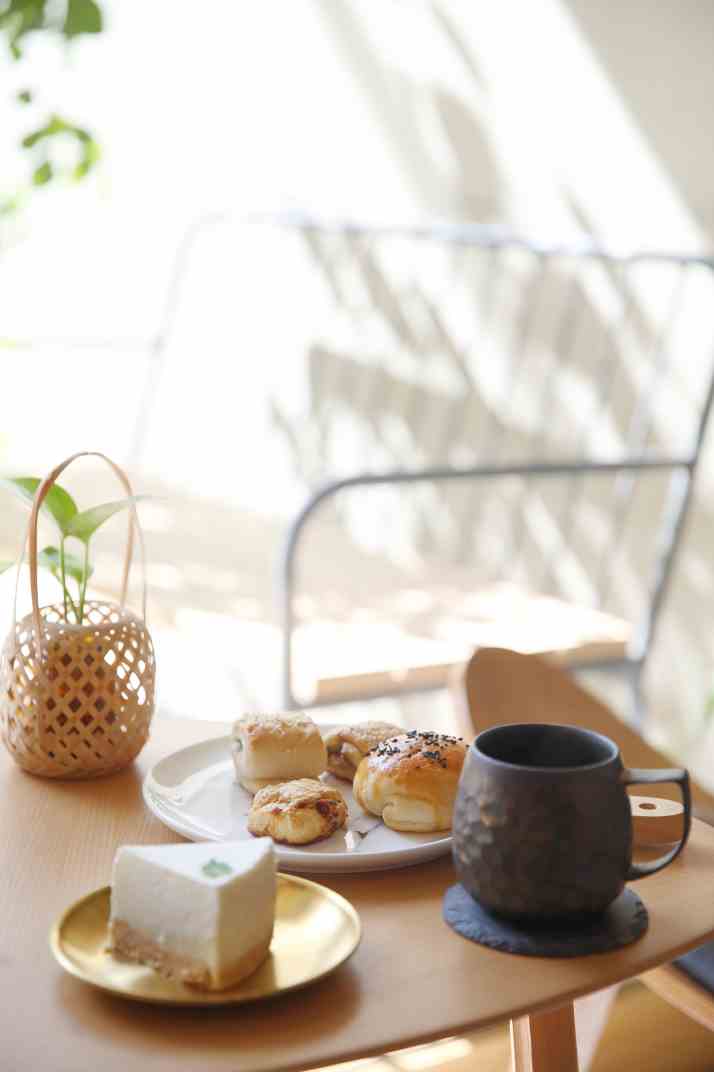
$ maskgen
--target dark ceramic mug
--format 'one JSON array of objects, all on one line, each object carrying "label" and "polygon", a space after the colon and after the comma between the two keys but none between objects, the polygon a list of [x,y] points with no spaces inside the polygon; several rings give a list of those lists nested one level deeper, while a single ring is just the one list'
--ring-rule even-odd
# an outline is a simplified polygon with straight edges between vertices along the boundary
[{"label": "dark ceramic mug", "polygon": [[[625,882],[656,873],[674,860],[686,843],[691,824],[689,779],[685,769],[648,770],[624,769],[618,748],[608,737],[581,728],[544,724],[506,724],[482,732],[469,749],[459,784],[453,819],[453,851],[456,868],[463,886],[485,909],[507,917],[542,919],[573,916],[603,911],[623,890]],[[684,804],[684,833],[678,845],[652,863],[632,864],[632,819],[626,785],[677,782]]]}]

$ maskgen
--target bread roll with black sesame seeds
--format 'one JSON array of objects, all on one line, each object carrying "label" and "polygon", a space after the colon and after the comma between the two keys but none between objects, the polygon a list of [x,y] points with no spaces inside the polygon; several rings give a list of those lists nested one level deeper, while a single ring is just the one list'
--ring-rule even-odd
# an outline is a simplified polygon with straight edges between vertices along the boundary
[{"label": "bread roll with black sesame seeds", "polygon": [[466,754],[466,744],[462,739],[434,733],[412,731],[381,742],[360,763],[353,782],[353,794],[363,810],[380,817],[388,827],[397,831],[427,833],[451,830],[453,809],[459,780]]}]

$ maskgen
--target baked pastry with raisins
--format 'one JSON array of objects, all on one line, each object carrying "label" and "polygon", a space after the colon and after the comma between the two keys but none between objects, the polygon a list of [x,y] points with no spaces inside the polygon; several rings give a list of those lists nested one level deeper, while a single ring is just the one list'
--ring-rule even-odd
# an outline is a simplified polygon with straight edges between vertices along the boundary
[{"label": "baked pastry with raisins", "polygon": [[275,841],[292,845],[303,845],[330,837],[337,830],[346,823],[348,812],[347,806],[339,790],[318,780],[304,778],[277,785],[267,786],[255,794],[248,817],[248,829],[255,836],[269,836]]}]

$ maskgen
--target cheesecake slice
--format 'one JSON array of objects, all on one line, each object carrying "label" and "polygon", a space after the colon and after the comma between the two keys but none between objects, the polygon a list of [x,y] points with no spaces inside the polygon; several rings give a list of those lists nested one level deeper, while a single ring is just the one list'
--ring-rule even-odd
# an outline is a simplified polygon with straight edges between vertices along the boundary
[{"label": "cheesecake slice", "polygon": [[149,846],[122,846],[114,859],[110,920],[110,951],[119,958],[151,966],[162,975],[202,989],[219,990],[233,986],[254,972],[267,956],[273,932],[276,890],[276,872],[273,845],[270,837],[249,841]]}]

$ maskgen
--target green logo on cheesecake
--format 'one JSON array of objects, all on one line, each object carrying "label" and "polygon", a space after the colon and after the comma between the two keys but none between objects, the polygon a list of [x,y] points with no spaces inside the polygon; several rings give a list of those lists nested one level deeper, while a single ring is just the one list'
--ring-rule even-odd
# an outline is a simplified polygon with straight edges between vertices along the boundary
[{"label": "green logo on cheesecake", "polygon": [[230,865],[223,861],[213,858],[202,866],[202,873],[209,878],[219,878],[226,875],[231,874],[233,870]]}]

